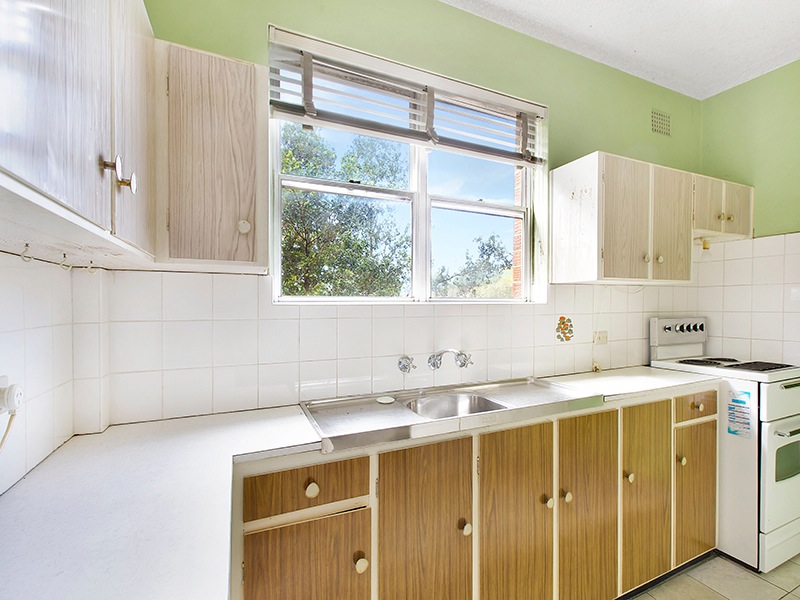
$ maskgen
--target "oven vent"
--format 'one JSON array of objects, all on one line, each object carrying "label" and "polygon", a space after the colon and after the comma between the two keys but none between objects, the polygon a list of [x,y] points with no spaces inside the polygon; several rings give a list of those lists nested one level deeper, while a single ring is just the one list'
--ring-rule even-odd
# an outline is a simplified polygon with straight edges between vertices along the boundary
[{"label": "oven vent", "polygon": [[651,129],[652,133],[668,136],[671,136],[671,116],[659,110],[653,109],[651,113]]}]

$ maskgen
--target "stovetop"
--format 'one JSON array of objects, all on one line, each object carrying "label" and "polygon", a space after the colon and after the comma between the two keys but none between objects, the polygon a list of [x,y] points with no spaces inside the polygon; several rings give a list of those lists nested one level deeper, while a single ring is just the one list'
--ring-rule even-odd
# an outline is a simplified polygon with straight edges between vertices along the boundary
[{"label": "stovetop", "polygon": [[741,361],[735,358],[698,356],[682,358],[651,360],[651,366],[655,367],[740,379],[767,383],[792,379],[800,378],[800,366],[762,361]]}]

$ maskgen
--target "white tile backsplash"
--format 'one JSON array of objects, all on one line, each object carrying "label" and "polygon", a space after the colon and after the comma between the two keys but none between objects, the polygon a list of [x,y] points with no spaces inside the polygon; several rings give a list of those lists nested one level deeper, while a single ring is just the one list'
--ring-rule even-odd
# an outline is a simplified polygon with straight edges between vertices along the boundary
[{"label": "white tile backsplash", "polygon": [[258,407],[258,364],[237,366],[217,367],[213,368],[213,412],[215,413],[254,409]]},{"label": "white tile backsplash", "polygon": [[258,361],[258,321],[251,320],[243,321],[214,321],[213,326],[213,363],[214,367],[245,365],[256,365]]},{"label": "white tile backsplash", "polygon": [[162,273],[119,271],[111,273],[109,317],[111,321],[162,321]]},{"label": "white tile backsplash", "polygon": [[213,389],[212,368],[207,368],[167,370],[163,371],[163,417],[168,418],[207,414],[212,413],[213,403],[212,399]]},{"label": "white tile backsplash", "polygon": [[[208,321],[176,321],[163,323],[163,365],[165,370],[204,367],[211,367],[213,360],[213,353],[214,339],[213,334],[214,322]],[[139,368],[128,371],[153,370],[143,365]],[[120,372],[115,367],[112,359],[112,372]],[[157,331],[150,332],[153,338],[157,337]],[[155,363],[155,357],[149,363]]]},{"label": "white tile backsplash", "polygon": [[206,274],[186,273],[164,273],[162,277],[163,301],[163,317],[165,321],[180,320],[188,320],[201,321],[213,319],[212,298],[212,277]]}]

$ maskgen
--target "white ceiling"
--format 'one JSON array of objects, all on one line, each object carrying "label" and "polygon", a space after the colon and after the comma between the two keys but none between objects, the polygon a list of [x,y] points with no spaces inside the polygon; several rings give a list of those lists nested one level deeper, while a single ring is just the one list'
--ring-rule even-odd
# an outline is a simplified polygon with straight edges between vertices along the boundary
[{"label": "white ceiling", "polygon": [[446,3],[525,34],[621,70],[697,99],[707,98],[800,58],[800,0],[794,0],[518,0],[441,0]]}]

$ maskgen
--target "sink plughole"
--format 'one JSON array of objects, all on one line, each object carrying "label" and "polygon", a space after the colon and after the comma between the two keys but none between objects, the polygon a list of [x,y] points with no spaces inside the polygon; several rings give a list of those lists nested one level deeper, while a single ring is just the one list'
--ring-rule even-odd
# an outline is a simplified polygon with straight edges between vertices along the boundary
[{"label": "sink plughole", "polygon": [[421,416],[431,419],[437,419],[466,416],[478,413],[504,409],[504,406],[480,395],[460,393],[452,394],[437,394],[414,399],[405,403],[407,407]]}]

